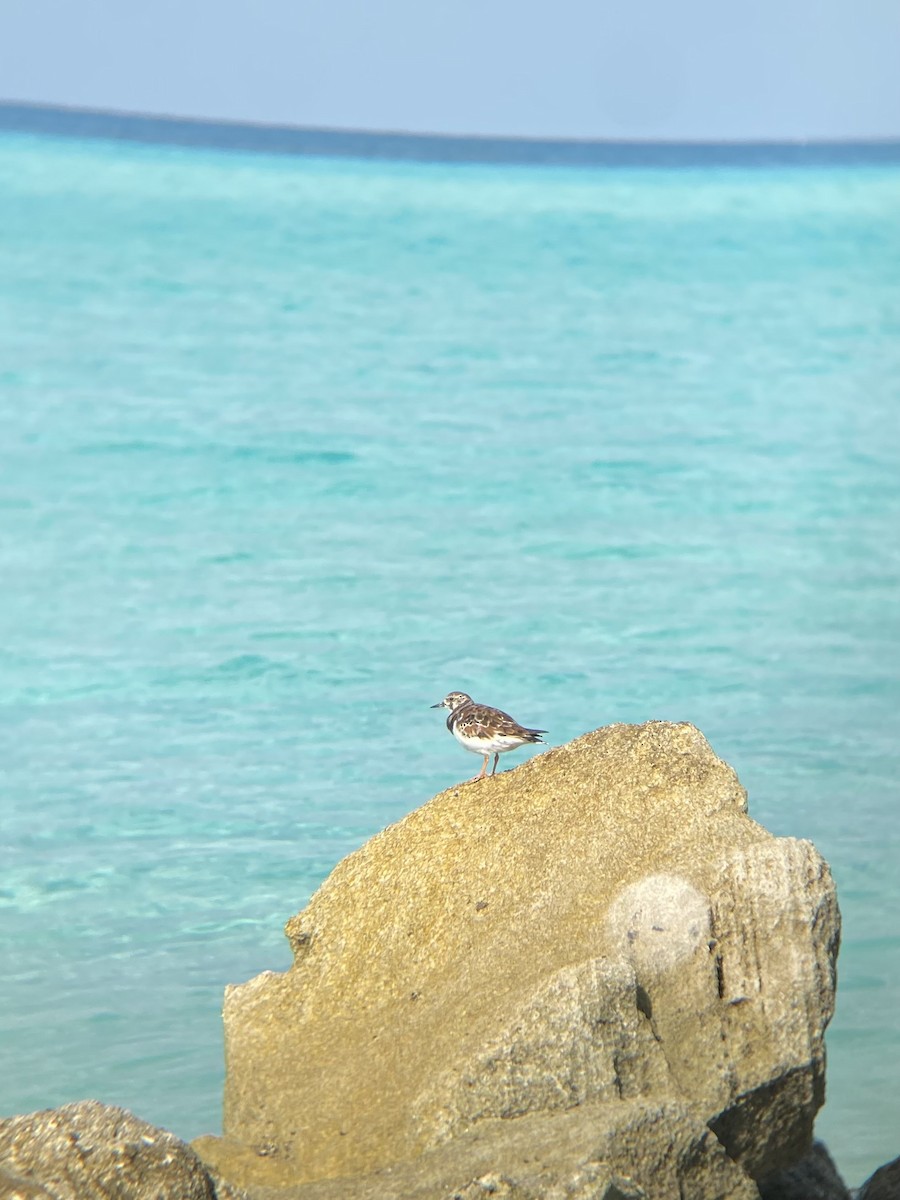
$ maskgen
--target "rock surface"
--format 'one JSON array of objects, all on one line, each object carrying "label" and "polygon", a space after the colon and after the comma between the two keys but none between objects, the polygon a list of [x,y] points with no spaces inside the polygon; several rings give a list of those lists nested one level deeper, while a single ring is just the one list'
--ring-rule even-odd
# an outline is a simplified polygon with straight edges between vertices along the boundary
[{"label": "rock surface", "polygon": [[856,1200],[900,1200],[900,1158],[898,1158],[878,1169],[862,1186],[856,1194]]},{"label": "rock surface", "polygon": [[[759,1191],[743,1170],[726,1155],[720,1143],[695,1113],[675,1104],[654,1105],[636,1100],[583,1105],[569,1110],[527,1115],[513,1120],[491,1118],[438,1149],[426,1152],[416,1159],[363,1177],[322,1180],[297,1186],[250,1186],[252,1200],[487,1200],[492,1196],[502,1200],[674,1200],[759,1200]],[[643,1186],[627,1173],[637,1166],[643,1175]]]},{"label": "rock surface", "polygon": [[682,1195],[756,1196],[755,1180],[791,1165],[810,1150],[813,1118],[824,1097],[823,1035],[833,1009],[839,916],[829,869],[809,842],[775,838],[746,816],[746,796],[733,772],[690,724],[654,723],[604,728],[488,780],[445,791],[344,859],[286,931],[296,958],[288,973],[266,973],[225,993],[226,1081],[224,1139],[201,1139],[196,1148],[228,1178],[246,1187],[311,1185],[302,1195],[336,1196],[322,1180],[398,1171],[458,1153],[453,1187],[469,1188],[472,1138],[494,1137],[497,1152],[486,1169],[530,1195],[512,1144],[529,1122],[557,1121],[555,1138],[589,1112],[596,1145],[627,1145],[629,1155],[596,1158],[597,1188],[567,1193],[562,1162],[541,1182],[545,1194],[600,1196],[616,1174],[653,1197],[659,1170],[647,1137],[617,1138],[624,1121],[676,1111],[693,1119],[693,1158],[722,1161],[722,1145],[742,1169],[739,1183],[708,1192],[688,1186]]},{"label": "rock surface", "polygon": [[822,1142],[816,1141],[807,1155],[796,1163],[761,1182],[760,1189],[762,1200],[851,1200],[851,1194],[840,1175],[827,1149]]},{"label": "rock surface", "polygon": [[91,1100],[0,1120],[0,1196],[2,1200],[50,1198],[54,1200],[238,1200],[239,1192],[217,1180],[192,1149],[170,1133],[140,1120],[127,1111]]}]

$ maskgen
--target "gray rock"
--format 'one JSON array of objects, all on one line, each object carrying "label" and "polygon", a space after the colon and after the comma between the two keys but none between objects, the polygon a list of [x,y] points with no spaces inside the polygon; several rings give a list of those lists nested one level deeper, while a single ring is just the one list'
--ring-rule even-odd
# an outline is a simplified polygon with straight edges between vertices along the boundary
[{"label": "gray rock", "polygon": [[878,1169],[862,1186],[856,1194],[856,1200],[900,1200],[900,1158],[898,1158]]},{"label": "gray rock", "polygon": [[761,1200],[851,1200],[851,1193],[845,1184],[824,1144],[816,1140],[807,1155],[793,1165],[763,1180],[760,1184]]},{"label": "gray rock", "polygon": [[193,1150],[170,1133],[146,1123],[125,1110],[89,1100],[0,1120],[0,1196],[5,1200],[127,1200],[238,1200],[239,1192],[216,1179]]}]

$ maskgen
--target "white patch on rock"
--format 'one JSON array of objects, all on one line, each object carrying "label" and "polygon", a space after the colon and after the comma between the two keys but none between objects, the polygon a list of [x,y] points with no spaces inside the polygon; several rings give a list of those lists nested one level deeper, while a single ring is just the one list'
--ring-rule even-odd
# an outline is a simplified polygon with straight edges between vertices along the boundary
[{"label": "white patch on rock", "polygon": [[607,914],[607,926],[615,950],[632,965],[638,978],[664,974],[690,959],[699,947],[709,943],[711,936],[710,900],[685,878],[675,874],[652,874],[627,887],[611,904]]}]

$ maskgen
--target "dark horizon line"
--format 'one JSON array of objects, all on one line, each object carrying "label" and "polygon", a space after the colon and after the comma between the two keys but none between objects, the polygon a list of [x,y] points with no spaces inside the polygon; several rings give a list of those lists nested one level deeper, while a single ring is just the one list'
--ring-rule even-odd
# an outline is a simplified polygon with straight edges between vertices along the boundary
[{"label": "dark horizon line", "polygon": [[900,145],[900,135],[884,136],[872,135],[839,137],[823,136],[713,138],[701,137],[665,138],[643,137],[594,137],[453,131],[435,131],[393,128],[370,128],[359,126],[311,125],[241,118],[186,115],[137,109],[123,109],[27,100],[0,97],[0,109],[16,109],[99,117],[155,121],[177,125],[183,124],[278,132],[441,140],[516,142],[539,145],[612,146],[670,146],[698,147],[735,146],[759,147]]},{"label": "dark horizon line", "polygon": [[832,160],[879,162],[900,160],[900,137],[753,139],[687,139],[540,137],[536,135],[437,133],[409,130],[379,130],[332,126],[304,126],[240,119],[184,116],[0,98],[0,130],[246,151],[427,161],[510,162],[555,165],[649,164],[744,163],[746,153],[756,151],[772,163],[817,164]]}]

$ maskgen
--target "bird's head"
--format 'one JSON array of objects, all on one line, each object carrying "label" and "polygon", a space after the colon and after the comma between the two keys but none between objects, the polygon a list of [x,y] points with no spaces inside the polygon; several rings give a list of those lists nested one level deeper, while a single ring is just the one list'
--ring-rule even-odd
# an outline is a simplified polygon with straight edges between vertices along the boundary
[{"label": "bird's head", "polygon": [[472,702],[470,696],[461,692],[450,692],[443,700],[436,704],[431,706],[433,708],[447,708],[452,712],[464,705]]}]

